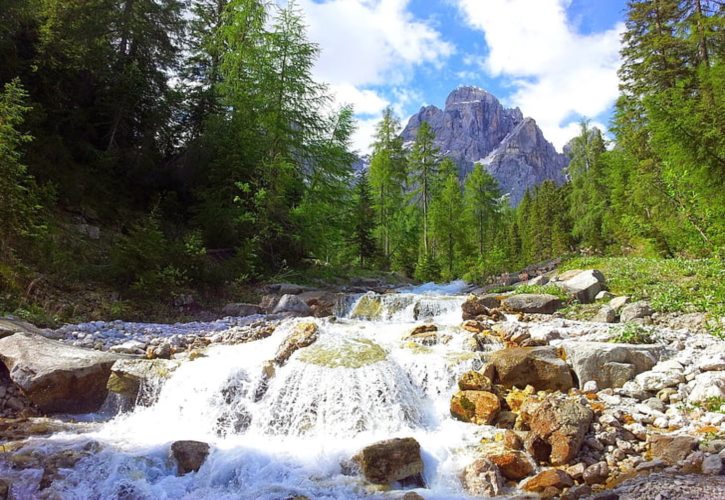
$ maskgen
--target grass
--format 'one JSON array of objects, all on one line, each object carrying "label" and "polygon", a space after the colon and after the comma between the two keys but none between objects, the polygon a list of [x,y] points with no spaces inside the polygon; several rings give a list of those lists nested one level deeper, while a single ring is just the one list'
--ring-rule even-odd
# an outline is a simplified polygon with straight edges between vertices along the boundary
[{"label": "grass", "polygon": [[719,259],[691,259],[675,258],[671,259],[628,257],[581,257],[566,261],[559,267],[559,272],[574,269],[599,269],[606,278],[609,291],[616,295],[629,295],[633,301],[647,300],[655,312],[700,312],[707,313],[711,332],[721,338],[724,334],[721,318],[725,317],[725,263]]},{"label": "grass", "polygon": [[618,331],[617,336],[611,339],[611,342],[617,343],[636,344],[652,344],[654,341],[648,331],[639,325],[633,323],[629,323],[620,327]]},{"label": "grass", "polygon": [[554,295],[565,303],[572,299],[570,295],[561,287],[554,285],[519,285],[513,289],[514,295],[525,294],[545,294]]}]

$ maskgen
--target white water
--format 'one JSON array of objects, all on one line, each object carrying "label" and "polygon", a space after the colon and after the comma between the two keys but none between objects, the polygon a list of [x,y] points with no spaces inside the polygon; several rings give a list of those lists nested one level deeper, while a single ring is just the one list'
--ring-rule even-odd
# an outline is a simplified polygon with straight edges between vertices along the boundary
[{"label": "white water", "polygon": [[[264,362],[273,358],[283,340],[300,320],[289,320],[267,339],[240,345],[219,345],[208,349],[207,356],[181,365],[162,386],[156,403],[118,416],[82,435],[58,434],[42,446],[54,444],[72,448],[92,439],[102,444],[102,451],[81,461],[59,481],[50,488],[62,498],[94,498],[282,499],[297,495],[319,498],[400,498],[401,489],[386,492],[371,487],[356,475],[344,475],[341,465],[366,445],[387,438],[413,436],[421,443],[427,488],[416,490],[427,498],[465,498],[457,474],[471,459],[482,436],[492,433],[491,429],[458,422],[449,417],[449,402],[459,374],[481,365],[480,356],[465,350],[464,341],[471,335],[459,328],[462,296],[440,295],[464,289],[459,283],[441,290],[428,285],[410,293],[380,296],[366,294],[347,306],[346,318],[335,320],[314,320],[319,327],[319,341],[293,355],[284,367],[278,368],[260,400],[258,391]],[[199,472],[177,478],[174,463],[168,457],[170,442],[189,439],[207,442],[213,449]],[[438,324],[439,334],[451,337],[447,343],[425,348],[410,344],[401,338],[423,320]],[[361,303],[373,306],[373,319],[357,319]],[[327,366],[315,365],[314,354],[323,357]],[[360,361],[372,354],[370,365]]]}]

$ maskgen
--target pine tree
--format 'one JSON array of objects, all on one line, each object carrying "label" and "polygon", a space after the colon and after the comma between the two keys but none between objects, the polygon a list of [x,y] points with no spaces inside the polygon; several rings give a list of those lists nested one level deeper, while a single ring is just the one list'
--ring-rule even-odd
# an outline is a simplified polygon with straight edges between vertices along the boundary
[{"label": "pine tree", "polygon": [[484,257],[485,252],[486,234],[487,228],[491,227],[495,220],[501,195],[496,181],[485,169],[481,164],[476,164],[470,174],[465,179],[465,211],[475,230],[476,247],[480,258]]},{"label": "pine tree", "polygon": [[429,233],[429,212],[438,172],[439,162],[439,149],[434,145],[435,137],[433,130],[427,122],[422,122],[418,130],[411,150],[409,160],[409,166],[411,178],[411,182],[414,187],[414,193],[421,208],[423,228],[423,256],[428,257],[430,248]]},{"label": "pine tree", "polygon": [[[462,222],[463,202],[461,188],[457,173],[448,169],[449,173],[438,193],[433,200],[431,207],[431,217],[433,238],[436,243],[436,247],[440,249],[439,255],[445,266],[446,271],[443,275],[444,279],[449,280],[455,278],[456,251],[460,246],[463,234]],[[445,159],[441,165],[450,166]]]},{"label": "pine tree", "polygon": [[356,182],[355,202],[353,218],[353,235],[352,240],[355,246],[361,267],[364,267],[366,262],[373,258],[376,253],[376,247],[373,232],[375,224],[372,197],[366,172],[363,171]]}]

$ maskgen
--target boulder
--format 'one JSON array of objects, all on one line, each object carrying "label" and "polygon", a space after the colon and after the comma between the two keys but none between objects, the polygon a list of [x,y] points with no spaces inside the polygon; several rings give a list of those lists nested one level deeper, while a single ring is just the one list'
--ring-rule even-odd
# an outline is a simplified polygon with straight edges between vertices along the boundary
[{"label": "boulder", "polygon": [[209,454],[210,448],[209,444],[203,442],[186,440],[187,441],[177,441],[171,444],[170,454],[176,462],[178,475],[184,475],[193,472],[197,472],[203,464]]},{"label": "boulder", "polygon": [[552,487],[560,490],[564,488],[573,486],[574,483],[571,477],[564,471],[557,469],[549,469],[541,472],[527,481],[522,487],[525,491],[538,492],[542,492],[548,488]]},{"label": "boulder", "polygon": [[596,301],[611,300],[609,299],[615,298],[613,294],[605,290],[603,290],[598,293],[597,294],[595,298]]},{"label": "boulder", "polygon": [[265,290],[270,293],[274,294],[283,295],[297,295],[307,291],[311,290],[311,288],[307,286],[300,285],[288,283],[278,283],[274,284],[269,284],[265,286]]},{"label": "boulder", "polygon": [[123,396],[132,402],[136,401],[141,387],[166,378],[178,367],[180,363],[175,361],[160,359],[149,360],[141,359],[122,359],[117,361],[112,365],[110,375],[107,384],[107,389],[112,392],[119,394]]},{"label": "boulder", "polygon": [[508,479],[518,481],[530,475],[534,472],[534,466],[526,454],[520,451],[505,451],[498,453],[487,454],[486,458],[496,465],[503,476]]},{"label": "boulder", "polygon": [[315,317],[327,317],[333,315],[338,301],[339,295],[331,292],[318,290],[302,292],[298,297],[307,304]]},{"label": "boulder", "polygon": [[110,347],[108,351],[121,354],[140,355],[145,355],[146,351],[146,343],[135,340],[129,340],[127,341]]},{"label": "boulder", "polygon": [[471,333],[481,333],[486,330],[486,326],[484,323],[474,320],[467,320],[462,323],[461,328]]},{"label": "boulder", "polygon": [[413,482],[422,485],[423,463],[420,453],[420,444],[413,438],[397,438],[376,443],[366,447],[357,455],[353,459],[359,466],[366,480],[376,484],[387,484],[397,481]]},{"label": "boulder", "polygon": [[695,379],[687,385],[691,388],[686,401],[691,404],[700,403],[709,399],[725,399],[725,371],[708,371],[696,375]]},{"label": "boulder", "polygon": [[284,365],[290,357],[299,349],[312,345],[319,337],[317,324],[313,323],[301,323],[296,325],[293,331],[281,345],[273,361],[278,365]]},{"label": "boulder", "polygon": [[630,299],[629,296],[619,296],[613,298],[609,301],[608,305],[617,312],[628,303]]},{"label": "boulder", "polygon": [[476,371],[471,370],[471,371],[466,372],[458,379],[458,386],[461,391],[490,391],[492,388],[492,383],[490,379],[481,373]]},{"label": "boulder", "polygon": [[654,434],[650,434],[648,440],[650,453],[653,459],[659,459],[671,465],[673,465],[686,458],[695,448],[698,442],[696,438],[686,435]]},{"label": "boulder", "polygon": [[565,341],[561,344],[566,357],[566,361],[572,368],[577,377],[580,389],[588,381],[595,381],[599,389],[622,387],[625,383],[637,375],[653,368],[663,353],[663,347],[656,345],[640,345],[599,342]]},{"label": "boulder", "polygon": [[491,354],[488,365],[493,372],[493,382],[501,384],[508,388],[515,386],[521,388],[531,385],[537,390],[559,390],[563,392],[573,387],[573,380],[568,365],[558,357],[556,349],[549,347],[518,347],[499,350]]},{"label": "boulder", "polygon": [[605,323],[615,323],[617,319],[617,315],[615,310],[607,305],[603,305],[592,319],[592,321],[596,322]]},{"label": "boulder", "polygon": [[244,303],[231,303],[224,306],[221,313],[225,316],[243,317],[262,313],[262,309],[259,305]]},{"label": "boulder", "polygon": [[539,404],[530,416],[528,422],[530,431],[525,441],[526,450],[537,460],[555,465],[565,465],[576,456],[580,449],[593,418],[593,413],[591,409],[575,400],[558,398],[551,396]]},{"label": "boulder", "polygon": [[604,482],[608,479],[609,474],[609,470],[608,466],[606,462],[598,462],[591,465],[584,470],[582,475],[583,481],[590,485],[605,483]]},{"label": "boulder", "polygon": [[469,320],[474,320],[482,316],[489,316],[491,313],[490,309],[498,308],[501,302],[497,296],[489,295],[478,297],[474,295],[470,295],[462,306],[462,318],[464,321]]},{"label": "boulder", "polygon": [[684,367],[674,360],[669,360],[657,363],[651,370],[639,374],[635,377],[634,382],[646,391],[656,392],[669,387],[676,387],[681,383],[685,382]]},{"label": "boulder", "polygon": [[636,319],[645,318],[651,316],[653,312],[648,302],[644,301],[640,301],[624,306],[622,309],[620,315],[620,322],[624,323],[632,321]]},{"label": "boulder", "polygon": [[495,394],[484,391],[466,390],[457,392],[452,396],[450,406],[451,415],[457,419],[466,422],[474,423],[480,425],[492,425],[501,408],[501,404],[499,398]]},{"label": "boulder", "polygon": [[28,322],[23,320],[12,318],[0,318],[0,338],[7,337],[16,333],[28,333],[38,335],[45,335],[49,333],[49,330],[40,329]]},{"label": "boulder", "polygon": [[543,275],[539,275],[527,281],[526,284],[530,286],[543,286],[550,282],[549,278]]},{"label": "boulder", "polygon": [[79,413],[98,411],[105,400],[108,391],[106,387],[112,365],[124,356],[115,354],[75,347],[29,333],[18,333],[0,340],[0,360],[7,367],[11,379],[40,410],[46,413]]},{"label": "boulder", "polygon": [[502,305],[503,309],[509,312],[548,314],[552,314],[562,307],[561,301],[557,296],[546,294],[520,294],[511,296],[503,300]]},{"label": "boulder", "polygon": [[498,468],[490,461],[484,458],[479,458],[467,466],[464,470],[461,477],[463,485],[467,492],[471,495],[481,497],[490,497],[497,496],[502,493],[504,483]]},{"label": "boulder", "polygon": [[595,301],[597,294],[605,288],[605,279],[603,274],[597,270],[585,270],[562,282],[561,286],[578,301],[583,304],[591,303]]},{"label": "boulder", "polygon": [[312,311],[308,305],[296,295],[286,294],[281,297],[281,298],[273,310],[273,314],[287,314],[297,316],[312,316]]},{"label": "boulder", "polygon": [[701,466],[701,470],[702,474],[707,475],[718,475],[722,474],[723,470],[723,460],[719,455],[715,454],[716,455],[710,455],[704,458]]}]

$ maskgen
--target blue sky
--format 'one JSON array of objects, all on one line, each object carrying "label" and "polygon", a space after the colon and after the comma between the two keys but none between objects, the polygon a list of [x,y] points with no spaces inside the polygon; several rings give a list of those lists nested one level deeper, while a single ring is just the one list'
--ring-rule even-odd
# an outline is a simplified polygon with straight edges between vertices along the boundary
[{"label": "blue sky", "polygon": [[558,148],[574,135],[580,118],[587,117],[600,126],[607,126],[617,94],[618,53],[626,0],[297,0],[309,26],[309,37],[320,45],[321,54],[315,68],[315,77],[329,84],[339,103],[349,103],[355,105],[359,126],[354,142],[357,150],[366,151],[375,126],[384,107],[391,104],[404,122],[423,105],[434,104],[442,107],[448,93],[460,85],[477,85],[494,94],[508,107],[519,106],[525,115],[534,118],[544,131],[546,137]]}]

